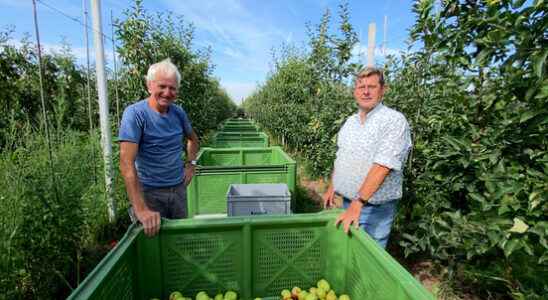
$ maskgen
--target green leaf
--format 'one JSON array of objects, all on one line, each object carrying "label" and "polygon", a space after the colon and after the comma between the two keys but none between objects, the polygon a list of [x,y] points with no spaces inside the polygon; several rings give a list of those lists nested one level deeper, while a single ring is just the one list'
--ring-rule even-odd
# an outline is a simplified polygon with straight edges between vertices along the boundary
[{"label": "green leaf", "polygon": [[512,3],[512,8],[517,9],[521,7],[525,2],[527,0],[517,0]]},{"label": "green leaf", "polygon": [[520,243],[518,242],[521,240],[517,239],[511,239],[504,244],[504,253],[506,257],[509,257],[513,252],[521,247]]},{"label": "green leaf", "polygon": [[403,236],[402,237],[416,243],[418,240],[418,238],[409,234],[405,233],[401,235]]},{"label": "green leaf", "polygon": [[470,193],[469,196],[476,201],[480,202],[480,203],[485,201],[485,198],[482,196],[476,193]]},{"label": "green leaf", "polygon": [[544,66],[546,59],[548,55],[548,50],[544,50],[544,52],[534,60],[534,71],[536,75],[540,78],[544,77],[543,76]]},{"label": "green leaf", "polygon": [[525,222],[518,218],[514,218],[513,220],[514,222],[513,226],[509,230],[510,232],[521,233],[525,233],[528,229],[529,227]]},{"label": "green leaf", "polygon": [[544,252],[544,254],[539,258],[538,263],[541,264],[545,264],[543,263],[548,262],[548,252]]},{"label": "green leaf", "polygon": [[525,112],[520,116],[520,123],[523,123],[533,118],[541,113],[542,112],[530,110]]},{"label": "green leaf", "polygon": [[533,169],[527,169],[527,171],[526,171],[528,175],[539,178],[541,179],[546,177],[547,176],[543,173]]},{"label": "green leaf", "polygon": [[484,66],[489,62],[490,56],[492,52],[491,49],[487,48],[482,50],[481,50],[476,57],[476,64],[480,66]]}]

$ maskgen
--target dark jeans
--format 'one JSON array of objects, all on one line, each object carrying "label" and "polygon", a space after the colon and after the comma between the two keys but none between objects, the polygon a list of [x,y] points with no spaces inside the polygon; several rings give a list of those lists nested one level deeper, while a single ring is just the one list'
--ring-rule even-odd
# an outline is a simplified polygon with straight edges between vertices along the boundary
[{"label": "dark jeans", "polygon": [[187,217],[187,212],[186,189],[184,183],[179,183],[181,184],[172,187],[160,188],[147,188],[143,190],[146,205],[152,210],[160,213],[161,217],[171,219],[181,219]]}]

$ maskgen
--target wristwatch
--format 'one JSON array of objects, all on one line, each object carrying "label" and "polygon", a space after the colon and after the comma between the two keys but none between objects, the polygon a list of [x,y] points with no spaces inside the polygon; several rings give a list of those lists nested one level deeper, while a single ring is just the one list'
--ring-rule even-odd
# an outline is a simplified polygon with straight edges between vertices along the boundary
[{"label": "wristwatch", "polygon": [[196,166],[197,164],[197,160],[192,160],[188,162],[190,163],[189,164],[193,166]]},{"label": "wristwatch", "polygon": [[366,205],[368,201],[368,199],[366,199],[362,198],[359,194],[355,199],[361,202],[362,202],[363,205]]}]

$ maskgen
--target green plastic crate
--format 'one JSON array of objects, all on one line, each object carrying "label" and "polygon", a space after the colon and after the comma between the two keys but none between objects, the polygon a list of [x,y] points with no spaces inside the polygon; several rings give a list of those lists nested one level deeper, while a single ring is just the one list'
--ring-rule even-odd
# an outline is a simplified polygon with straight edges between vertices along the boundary
[{"label": "green plastic crate", "polygon": [[223,125],[220,131],[223,132],[259,132],[260,130],[254,125]]},{"label": "green plastic crate", "polygon": [[224,132],[220,131],[222,132],[218,132],[214,135],[216,139],[217,138],[224,138],[237,139],[242,138],[259,137],[263,137],[267,139],[268,139],[268,137],[264,132],[260,131],[239,132]]},{"label": "green plastic crate", "polygon": [[268,136],[263,133],[237,135],[235,134],[229,134],[229,135],[217,133],[213,138],[213,147],[220,148],[227,148],[250,147],[268,147],[269,145]]},{"label": "green plastic crate", "polygon": [[241,139],[237,140],[231,139],[219,139],[214,142],[212,146],[218,148],[230,148],[253,147],[268,147],[269,144],[268,141],[261,138],[251,138],[247,139]]},{"label": "green plastic crate", "polygon": [[285,216],[239,217],[219,219],[191,219],[174,221],[162,220],[162,226],[158,235],[152,238],[145,237],[141,226],[132,225],[118,244],[100,263],[71,295],[68,299],[140,299],[147,300],[153,298],[168,299],[170,293],[176,290],[194,298],[199,291],[206,291],[212,298],[218,291],[235,290],[242,300],[251,300],[258,296],[268,300],[280,299],[281,290],[298,286],[306,290],[320,279],[327,279],[337,294],[346,293],[354,300],[412,300],[435,299],[409,273],[362,231],[352,230],[350,236],[334,226],[336,212]]},{"label": "green plastic crate", "polygon": [[197,156],[198,164],[195,175],[187,188],[187,207],[189,217],[206,214],[227,214],[227,203],[226,194],[230,184],[263,183],[286,183],[292,195],[292,207],[294,207],[294,197],[296,182],[296,162],[279,147],[267,147],[265,148],[202,148]]},{"label": "green plastic crate", "polygon": [[228,125],[253,125],[254,123],[254,122],[248,119],[232,119],[228,120],[223,124]]}]

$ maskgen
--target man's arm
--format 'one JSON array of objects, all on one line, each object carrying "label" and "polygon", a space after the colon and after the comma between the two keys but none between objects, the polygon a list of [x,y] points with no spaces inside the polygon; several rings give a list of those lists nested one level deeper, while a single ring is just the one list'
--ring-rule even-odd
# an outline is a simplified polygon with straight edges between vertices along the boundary
[{"label": "man's arm", "polygon": [[[199,139],[197,135],[193,129],[190,134],[187,138],[187,160],[189,161],[196,160],[197,154],[199,150]],[[188,164],[185,168],[185,174],[184,183],[186,187],[190,182],[194,174],[195,169],[195,165]]]},{"label": "man's arm", "polygon": [[160,225],[160,217],[159,213],[151,210],[147,207],[144,201],[135,166],[135,160],[138,150],[138,144],[130,142],[120,142],[120,169],[125,182],[127,192],[137,218],[143,224],[144,230],[146,235],[151,236],[155,235],[159,231]]},{"label": "man's arm", "polygon": [[[358,192],[359,197],[368,201],[379,188],[390,171],[390,169],[377,163],[374,163],[367,175]],[[361,214],[361,210],[364,204],[363,202],[357,199],[353,199],[347,210],[340,215],[336,221],[336,225],[342,223],[345,232],[348,233],[352,222],[357,229],[359,226],[359,219]]]},{"label": "man's arm", "polygon": [[333,206],[334,202],[335,191],[333,185],[332,180],[334,172],[334,170],[333,170],[328,180],[327,184],[328,186],[322,197],[324,202],[324,208],[330,208]]}]

